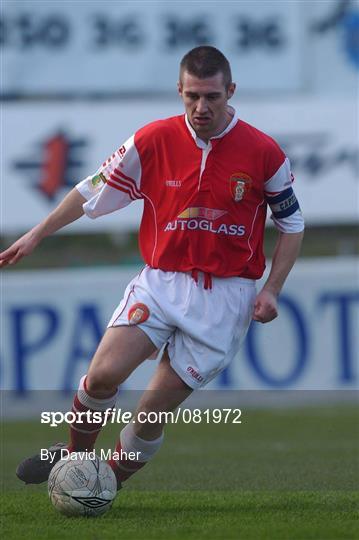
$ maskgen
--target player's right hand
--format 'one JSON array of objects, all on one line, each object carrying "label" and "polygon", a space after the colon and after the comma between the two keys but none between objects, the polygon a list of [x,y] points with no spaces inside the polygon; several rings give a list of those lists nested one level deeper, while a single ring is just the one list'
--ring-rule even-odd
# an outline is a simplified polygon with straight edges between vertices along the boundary
[{"label": "player's right hand", "polygon": [[23,257],[28,255],[32,253],[32,252],[39,242],[39,241],[33,231],[29,231],[29,232],[22,236],[7,249],[0,253],[0,267],[4,267],[7,265],[12,265],[18,263]]}]

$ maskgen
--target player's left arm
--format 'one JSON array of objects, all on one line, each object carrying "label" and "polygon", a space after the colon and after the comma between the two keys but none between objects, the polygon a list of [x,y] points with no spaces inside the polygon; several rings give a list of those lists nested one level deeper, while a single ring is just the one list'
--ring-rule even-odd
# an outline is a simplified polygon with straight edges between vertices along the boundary
[{"label": "player's left arm", "polygon": [[284,156],[284,160],[272,176],[265,184],[265,196],[272,213],[271,217],[280,234],[272,257],[271,269],[267,280],[255,300],[253,319],[263,323],[269,322],[278,316],[278,308],[277,299],[287,277],[299,254],[304,233],[304,220],[295,194],[292,185],[294,178],[291,172],[289,160]]},{"label": "player's left arm", "polygon": [[302,242],[304,231],[294,233],[289,233],[279,232],[279,237],[273,255],[271,268],[269,276],[262,289],[257,296],[254,307],[253,320],[264,323],[269,322],[278,316],[278,312],[277,299],[286,279],[296,260],[299,254]]}]

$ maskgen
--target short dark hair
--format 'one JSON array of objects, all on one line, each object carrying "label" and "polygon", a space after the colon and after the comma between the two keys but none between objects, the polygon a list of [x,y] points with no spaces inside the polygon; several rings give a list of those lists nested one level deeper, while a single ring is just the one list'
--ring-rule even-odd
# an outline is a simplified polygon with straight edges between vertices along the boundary
[{"label": "short dark hair", "polygon": [[180,80],[183,73],[185,71],[201,79],[211,77],[215,75],[219,72],[222,72],[224,84],[227,90],[232,81],[232,76],[229,62],[222,52],[212,46],[199,46],[189,51],[182,59],[180,65]]}]

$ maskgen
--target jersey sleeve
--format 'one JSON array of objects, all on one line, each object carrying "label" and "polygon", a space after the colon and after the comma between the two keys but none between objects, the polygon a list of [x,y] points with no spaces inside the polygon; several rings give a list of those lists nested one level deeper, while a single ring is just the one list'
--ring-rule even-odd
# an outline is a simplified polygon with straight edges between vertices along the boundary
[{"label": "jersey sleeve", "polygon": [[270,178],[264,183],[265,197],[272,213],[271,218],[278,230],[287,233],[294,233],[303,231],[304,227],[304,221],[300,207],[292,186],[294,177],[291,171],[289,159],[283,155],[283,159],[281,164]]},{"label": "jersey sleeve", "polygon": [[94,218],[105,215],[125,207],[134,200],[143,198],[141,191],[141,178],[142,174],[140,158],[134,142],[134,136],[132,136],[111,156],[107,159],[97,171],[80,182],[75,186],[87,202],[84,203],[83,208],[87,216]]}]

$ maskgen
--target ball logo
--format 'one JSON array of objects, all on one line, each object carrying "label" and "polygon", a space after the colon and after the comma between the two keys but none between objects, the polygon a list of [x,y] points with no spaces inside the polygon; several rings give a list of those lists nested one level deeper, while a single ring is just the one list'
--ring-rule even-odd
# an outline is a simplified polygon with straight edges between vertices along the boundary
[{"label": "ball logo", "polygon": [[128,320],[130,325],[136,325],[144,322],[149,318],[150,312],[148,308],[145,304],[141,303],[135,303],[130,309],[128,313]]},{"label": "ball logo", "polygon": [[86,507],[96,509],[96,508],[100,508],[107,505],[112,502],[112,500],[99,497],[86,497],[72,496],[72,500],[73,499],[81,504]]},{"label": "ball logo", "polygon": [[247,174],[239,172],[241,173],[236,173],[231,176],[229,180],[230,184],[230,190],[233,198],[235,202],[240,202],[245,196],[250,189],[252,185],[252,179]]}]

